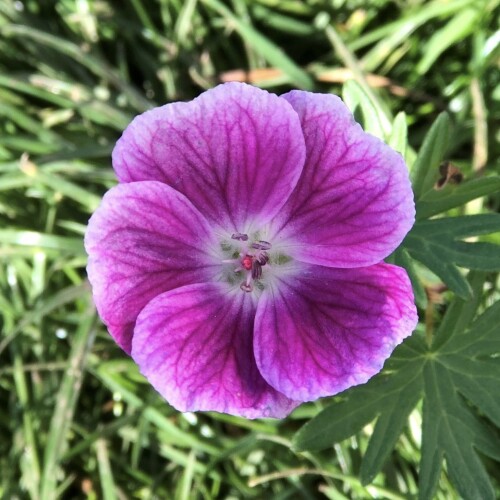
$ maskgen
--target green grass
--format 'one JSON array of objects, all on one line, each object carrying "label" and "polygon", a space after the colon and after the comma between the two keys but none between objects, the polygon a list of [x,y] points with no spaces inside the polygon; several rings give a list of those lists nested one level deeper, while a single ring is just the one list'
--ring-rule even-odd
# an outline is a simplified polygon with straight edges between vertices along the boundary
[{"label": "green grass", "polygon": [[[414,411],[389,460],[370,486],[360,484],[360,462],[373,429],[373,425],[320,453],[297,453],[291,450],[291,437],[308,420],[328,404],[328,400],[304,405],[283,421],[249,421],[220,414],[180,414],[168,406],[140,376],[134,364],[116,347],[95,313],[85,272],[86,258],[81,241],[88,219],[104,192],[116,182],[110,164],[110,151],[132,116],[160,103],[189,99],[229,77],[229,72],[240,70],[253,83],[279,93],[293,87],[342,94],[362,109],[365,128],[384,133],[394,146],[403,150],[409,129],[408,161],[412,163],[425,135],[441,111],[449,112],[453,129],[444,155],[461,168],[467,179],[498,172],[499,78],[498,0],[401,1],[319,0],[28,0],[0,2],[0,309],[2,316],[0,343],[0,497],[5,498],[120,498],[263,498],[402,499],[416,496],[420,440],[421,412]],[[453,214],[471,214],[500,209],[499,191],[454,209]],[[440,477],[437,499],[458,498],[445,472]],[[439,323],[452,294],[443,295],[444,305],[430,305],[433,321]],[[418,267],[417,272],[426,284],[436,283],[436,278]],[[491,276],[488,293],[493,294],[498,284]],[[489,465],[494,477],[499,465]],[[430,182],[421,177],[419,187]]]}]

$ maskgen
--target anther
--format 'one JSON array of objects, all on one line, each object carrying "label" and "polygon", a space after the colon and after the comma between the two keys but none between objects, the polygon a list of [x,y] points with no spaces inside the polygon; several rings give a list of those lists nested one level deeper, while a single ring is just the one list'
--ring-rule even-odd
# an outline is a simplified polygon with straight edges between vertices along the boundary
[{"label": "anther", "polygon": [[252,279],[260,279],[262,275],[262,265],[256,260],[254,260],[252,265],[252,269],[251,273]]},{"label": "anther", "polygon": [[261,240],[260,240],[257,242],[252,243],[252,248],[260,250],[268,250],[271,248],[271,244],[269,242]]},{"label": "anther", "polygon": [[269,255],[264,251],[262,251],[255,257],[257,262],[262,266],[263,266],[269,262]]},{"label": "anther", "polygon": [[231,236],[232,239],[242,241],[247,241],[248,239],[248,235],[243,233],[233,233]]},{"label": "anther", "polygon": [[[237,274],[242,273],[244,277],[244,282],[239,285],[241,290],[248,293],[254,291],[255,283],[262,279],[263,273],[263,266],[269,263],[270,259],[267,250],[271,249],[271,243],[263,240],[259,240],[250,243],[244,244],[232,255],[240,255],[234,259],[230,259],[224,260],[224,263],[232,263],[236,264],[233,272]],[[248,234],[236,232],[231,235],[231,239],[246,242],[249,238]]]}]

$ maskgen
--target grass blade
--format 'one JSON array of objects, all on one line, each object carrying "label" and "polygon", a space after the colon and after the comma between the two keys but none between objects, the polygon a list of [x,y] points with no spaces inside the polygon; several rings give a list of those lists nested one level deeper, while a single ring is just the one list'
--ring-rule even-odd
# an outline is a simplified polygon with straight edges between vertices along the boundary
[{"label": "grass blade", "polygon": [[73,415],[80,391],[88,355],[94,340],[95,332],[94,326],[96,319],[94,309],[89,309],[83,316],[83,321],[77,330],[73,339],[73,345],[70,355],[68,368],[63,378],[61,386],[56,399],[55,410],[53,414],[44,454],[44,463],[41,484],[41,499],[50,500],[57,498],[57,471],[60,464],[61,458],[66,450],[67,440],[67,433],[71,425]]}]

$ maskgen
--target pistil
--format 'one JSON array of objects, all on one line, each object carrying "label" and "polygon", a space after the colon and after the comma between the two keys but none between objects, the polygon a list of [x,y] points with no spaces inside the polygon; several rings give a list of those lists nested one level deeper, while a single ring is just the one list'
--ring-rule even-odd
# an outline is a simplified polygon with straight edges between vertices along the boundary
[{"label": "pistil", "polygon": [[[246,292],[252,292],[254,285],[254,281],[262,278],[262,269],[269,261],[269,257],[267,250],[271,249],[271,245],[268,241],[258,240],[250,244],[249,247],[244,247],[239,255],[239,259],[226,260],[222,262],[239,264],[234,273],[246,272],[246,280],[240,284],[240,289]],[[238,241],[245,242],[249,239],[248,235],[244,233],[233,233],[231,238]]]}]

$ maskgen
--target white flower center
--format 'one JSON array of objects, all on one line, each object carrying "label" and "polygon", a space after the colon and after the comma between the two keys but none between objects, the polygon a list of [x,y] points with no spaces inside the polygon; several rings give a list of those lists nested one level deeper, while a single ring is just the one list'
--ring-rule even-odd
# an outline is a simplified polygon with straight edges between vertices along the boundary
[{"label": "white flower center", "polygon": [[265,274],[269,274],[274,266],[287,262],[289,258],[275,252],[271,252],[272,246],[268,241],[260,240],[257,236],[254,240],[244,233],[232,233],[231,238],[232,242],[226,241],[222,247],[224,252],[229,258],[223,260],[223,264],[228,264],[234,266],[224,273],[228,281],[235,284],[239,283],[239,288],[245,292],[251,292],[256,288],[260,290],[264,289],[266,283]]}]

